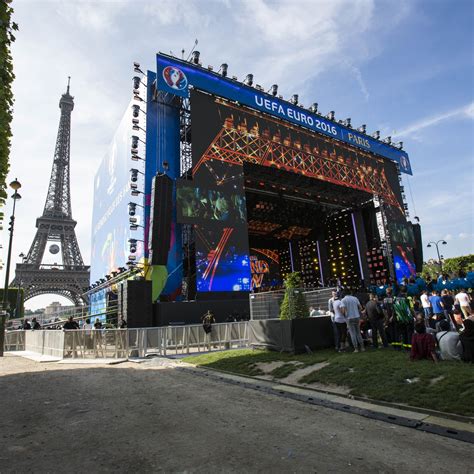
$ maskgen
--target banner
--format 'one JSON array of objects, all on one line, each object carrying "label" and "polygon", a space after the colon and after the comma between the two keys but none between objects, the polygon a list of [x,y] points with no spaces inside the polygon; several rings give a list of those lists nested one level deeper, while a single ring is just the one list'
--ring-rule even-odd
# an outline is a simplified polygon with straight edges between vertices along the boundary
[{"label": "banner", "polygon": [[315,132],[349,144],[353,146],[387,158],[398,163],[401,172],[412,175],[410,162],[407,153],[377,140],[369,136],[313,113],[303,108],[280,99],[264,92],[188,62],[173,58],[160,53],[157,57],[157,88],[162,91],[187,98],[189,94],[189,86],[232,100],[257,110],[277,117]]}]

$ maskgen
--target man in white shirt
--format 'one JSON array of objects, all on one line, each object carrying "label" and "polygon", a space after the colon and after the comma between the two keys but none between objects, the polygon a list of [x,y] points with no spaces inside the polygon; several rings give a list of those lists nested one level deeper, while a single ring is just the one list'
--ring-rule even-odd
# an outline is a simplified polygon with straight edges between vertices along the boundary
[{"label": "man in white shirt", "polygon": [[347,326],[354,348],[354,352],[359,352],[359,346],[361,351],[365,351],[364,345],[360,330],[360,318],[362,307],[359,301],[355,296],[348,294],[341,301],[341,310],[344,315],[347,322]]},{"label": "man in white shirt", "polygon": [[421,295],[420,298],[422,305],[424,313],[425,321],[428,320],[431,316],[431,303],[430,303],[427,290],[424,290]]},{"label": "man in white shirt", "polygon": [[466,293],[465,289],[461,289],[459,293],[455,295],[455,304],[459,305],[463,314],[465,318],[468,318],[471,314],[470,302],[470,298],[468,294]]}]

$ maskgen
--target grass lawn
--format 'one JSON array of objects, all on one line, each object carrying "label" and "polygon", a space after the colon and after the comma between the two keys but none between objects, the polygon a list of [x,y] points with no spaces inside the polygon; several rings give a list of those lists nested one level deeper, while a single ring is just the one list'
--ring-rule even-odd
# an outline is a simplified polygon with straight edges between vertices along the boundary
[{"label": "grass lawn", "polygon": [[328,366],[304,376],[299,382],[310,384],[314,382],[344,386],[349,388],[352,395],[367,397],[380,400],[454,413],[466,416],[474,416],[474,365],[454,362],[442,362],[435,364],[429,361],[410,362],[408,354],[391,350],[368,350],[364,353],[350,353],[340,354],[330,350],[321,351],[310,354],[295,355],[259,350],[245,349],[199,355],[186,358],[184,361],[198,365],[240,374],[255,376],[264,374],[256,365],[262,362],[282,361],[287,362],[270,373],[275,378],[283,378],[298,369],[324,361],[330,362]]}]

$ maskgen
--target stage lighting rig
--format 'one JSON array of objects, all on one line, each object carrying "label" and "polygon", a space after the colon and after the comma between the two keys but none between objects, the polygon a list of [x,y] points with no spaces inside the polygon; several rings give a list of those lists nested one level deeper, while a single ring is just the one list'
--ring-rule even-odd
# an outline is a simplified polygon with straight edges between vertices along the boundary
[{"label": "stage lighting rig", "polygon": [[318,111],[318,103],[313,103],[309,108],[309,110],[313,113],[317,113]]},{"label": "stage lighting rig", "polygon": [[291,96],[290,103],[292,103],[294,105],[298,105],[298,102],[299,98],[298,94],[294,94]]},{"label": "stage lighting rig", "polygon": [[277,84],[273,84],[271,87],[271,92],[272,96],[274,96],[275,97],[278,93],[278,86]]},{"label": "stage lighting rig", "polygon": [[390,145],[392,143],[391,136],[387,136],[387,137],[383,139],[383,142]]},{"label": "stage lighting rig", "polygon": [[143,173],[137,169],[134,168],[130,169],[130,171],[131,175],[130,176],[130,181],[134,183],[136,183],[138,180],[138,174],[140,174],[144,175],[144,173]]},{"label": "stage lighting rig", "polygon": [[140,64],[137,62],[135,62],[133,63],[134,67],[134,72],[142,74],[144,74],[144,73],[140,68]]},{"label": "stage lighting rig", "polygon": [[358,131],[365,134],[366,132],[366,124],[362,124],[361,126],[357,128],[357,132]]},{"label": "stage lighting rig", "polygon": [[222,76],[222,77],[226,77],[228,72],[228,64],[225,63],[221,64],[221,65],[219,70]]},{"label": "stage lighting rig", "polygon": [[377,140],[381,139],[380,138],[380,130],[379,132],[378,130],[374,132],[371,136]]},{"label": "stage lighting rig", "polygon": [[201,64],[199,62],[200,56],[200,52],[198,51],[193,51],[191,56],[191,60],[193,64],[197,65]]},{"label": "stage lighting rig", "polygon": [[326,116],[329,120],[334,121],[335,119],[335,111],[330,111]]},{"label": "stage lighting rig", "polygon": [[138,155],[138,150],[131,150],[131,159],[134,161],[145,161],[144,159],[139,156]]},{"label": "stage lighting rig", "polygon": [[135,254],[137,250],[137,239],[128,239],[129,245],[129,249],[130,253]]},{"label": "stage lighting rig", "polygon": [[251,86],[253,85],[253,74],[247,74],[246,79],[245,77],[244,84]]}]

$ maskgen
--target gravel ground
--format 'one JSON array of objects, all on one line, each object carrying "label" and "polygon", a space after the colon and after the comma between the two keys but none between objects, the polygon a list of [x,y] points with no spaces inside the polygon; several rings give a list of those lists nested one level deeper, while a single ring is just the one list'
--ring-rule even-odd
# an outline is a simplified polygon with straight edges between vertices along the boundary
[{"label": "gravel ground", "polygon": [[472,461],[473,446],[469,444],[357,416],[306,404],[207,379],[162,365],[157,361],[144,364],[127,363],[110,366],[95,366],[41,364],[17,357],[0,358],[0,389],[3,405],[0,433],[3,447],[0,453],[0,472],[207,472],[457,472],[474,472]]}]

